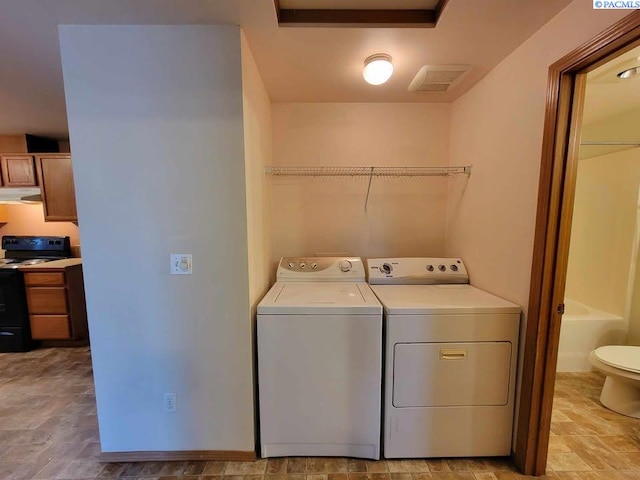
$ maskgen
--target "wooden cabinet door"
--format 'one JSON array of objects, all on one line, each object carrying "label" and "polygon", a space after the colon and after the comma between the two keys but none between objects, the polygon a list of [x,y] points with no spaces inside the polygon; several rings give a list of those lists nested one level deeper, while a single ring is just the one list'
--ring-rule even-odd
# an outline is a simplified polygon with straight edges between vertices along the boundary
[{"label": "wooden cabinet door", "polygon": [[67,293],[65,287],[30,287],[26,289],[28,309],[30,315],[47,314],[68,314]]},{"label": "wooden cabinet door", "polygon": [[45,221],[77,221],[76,205],[71,158],[71,155],[43,155],[41,156],[36,156],[36,165],[38,181],[42,191],[43,202]]},{"label": "wooden cabinet door", "polygon": [[31,315],[30,317],[31,335],[33,340],[67,339],[71,339],[71,334],[68,315]]},{"label": "wooden cabinet door", "polygon": [[8,187],[24,187],[37,185],[36,175],[33,156],[29,155],[4,155],[0,157],[0,163],[3,182],[3,186]]}]

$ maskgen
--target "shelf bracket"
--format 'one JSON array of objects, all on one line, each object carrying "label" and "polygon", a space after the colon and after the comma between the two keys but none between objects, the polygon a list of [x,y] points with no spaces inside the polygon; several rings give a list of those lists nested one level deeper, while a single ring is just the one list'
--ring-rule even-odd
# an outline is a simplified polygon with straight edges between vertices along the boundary
[{"label": "shelf bracket", "polygon": [[374,169],[374,167],[370,167],[370,171],[368,184],[365,202],[364,209],[365,213],[367,211],[371,185],[373,177]]}]

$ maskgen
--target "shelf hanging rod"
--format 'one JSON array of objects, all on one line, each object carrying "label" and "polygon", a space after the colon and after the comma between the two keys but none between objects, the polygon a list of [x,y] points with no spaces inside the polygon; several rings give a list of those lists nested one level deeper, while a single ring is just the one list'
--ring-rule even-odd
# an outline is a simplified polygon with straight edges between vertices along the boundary
[{"label": "shelf hanging rod", "polygon": [[349,176],[382,177],[386,176],[393,177],[411,177],[448,176],[464,174],[471,175],[471,166],[431,167],[350,167],[332,166],[310,167],[287,167],[269,166],[265,168],[265,173],[276,176]]},{"label": "shelf hanging rod", "polygon": [[582,141],[581,144],[583,146],[640,146],[640,142],[634,141]]}]

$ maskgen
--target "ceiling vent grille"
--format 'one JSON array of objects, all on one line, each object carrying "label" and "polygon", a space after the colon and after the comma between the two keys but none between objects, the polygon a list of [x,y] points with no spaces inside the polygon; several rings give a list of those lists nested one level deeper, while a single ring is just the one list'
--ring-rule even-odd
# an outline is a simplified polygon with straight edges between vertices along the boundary
[{"label": "ceiling vent grille", "polygon": [[461,81],[464,76],[473,68],[469,65],[425,65],[420,70],[409,85],[408,90],[415,92],[441,92],[448,91]]}]

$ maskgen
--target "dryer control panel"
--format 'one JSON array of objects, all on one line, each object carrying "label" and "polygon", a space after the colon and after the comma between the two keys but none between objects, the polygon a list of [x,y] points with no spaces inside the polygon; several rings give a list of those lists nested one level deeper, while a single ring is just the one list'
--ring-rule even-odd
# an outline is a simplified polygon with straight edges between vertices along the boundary
[{"label": "dryer control panel", "polygon": [[277,280],[282,281],[311,281],[315,282],[326,281],[341,281],[362,282],[366,281],[365,276],[365,269],[362,259],[358,257],[282,257],[278,266],[277,273]]},{"label": "dryer control panel", "polygon": [[465,266],[460,258],[431,258],[421,257],[419,258],[383,258],[367,259],[367,265],[368,283],[373,284],[390,284],[405,285],[428,284],[469,284],[469,277]]}]

